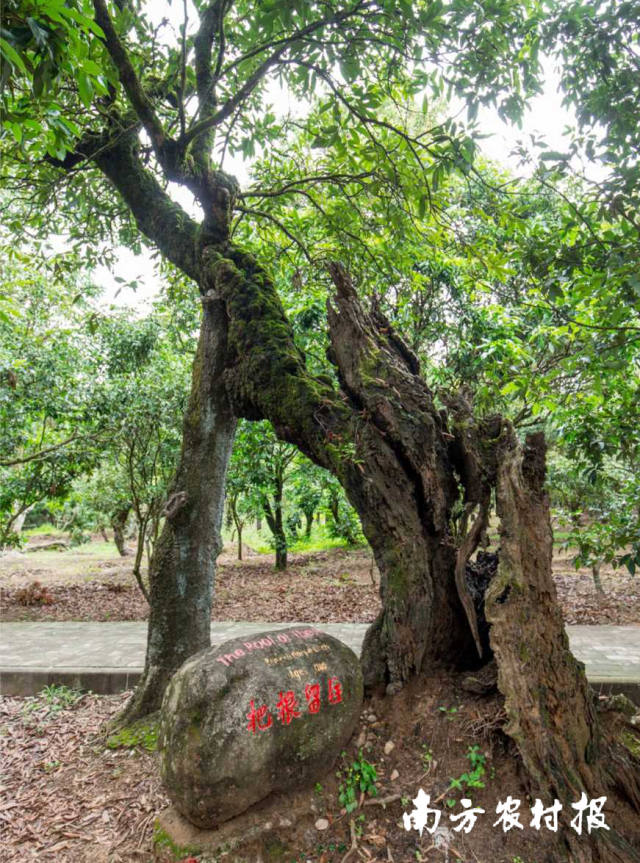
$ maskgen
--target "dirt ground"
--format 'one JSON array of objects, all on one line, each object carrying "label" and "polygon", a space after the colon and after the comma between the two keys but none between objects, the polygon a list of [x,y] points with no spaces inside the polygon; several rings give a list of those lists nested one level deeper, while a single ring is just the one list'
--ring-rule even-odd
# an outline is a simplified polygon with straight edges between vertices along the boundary
[{"label": "dirt ground", "polygon": [[[368,550],[331,549],[327,551],[292,554],[289,569],[283,573],[274,571],[272,555],[255,553],[245,547],[245,560],[237,562],[235,546],[229,545],[220,559],[212,616],[214,620],[282,622],[293,621],[324,622],[371,622],[379,610],[378,574]],[[3,621],[33,620],[46,621],[102,621],[141,620],[147,618],[148,608],[131,574],[131,558],[120,558],[111,543],[95,542],[72,550],[10,553],[0,557],[0,615]],[[566,622],[570,624],[640,624],[640,579],[629,577],[626,571],[602,567],[604,596],[597,595],[589,570],[574,571],[569,554],[558,554],[554,560],[554,576]],[[47,590],[26,606],[19,593],[36,580]]]},{"label": "dirt ground", "polygon": [[[557,859],[553,851],[554,834],[544,827],[539,832],[531,827],[530,800],[522,783],[513,747],[503,732],[504,713],[496,696],[480,698],[461,691],[459,677],[416,681],[395,697],[365,702],[360,723],[344,753],[322,782],[297,797],[295,807],[284,797],[281,810],[292,822],[282,863],[341,863],[351,848],[350,863],[432,863],[551,863]],[[3,762],[0,860],[12,863],[35,860],[52,863],[151,863],[154,821],[168,803],[157,778],[156,754],[144,748],[108,749],[99,728],[123,703],[125,695],[105,697],[85,695],[76,703],[59,708],[53,699],[0,698],[0,746]],[[357,794],[357,809],[347,813],[339,794],[349,780],[349,770],[359,757],[375,768],[375,793]],[[430,807],[442,812],[437,833],[406,831],[403,813],[411,814],[420,787],[430,796]],[[640,818],[612,799],[605,809],[606,824],[624,828],[631,841],[640,841]],[[450,816],[462,813],[461,798],[484,810],[469,833],[455,830]],[[509,796],[520,802],[520,829],[504,830],[496,807]],[[474,788],[464,780],[476,766]],[[559,831],[571,829],[562,812]],[[457,779],[461,789],[451,786]]]},{"label": "dirt ground", "polygon": [[[477,698],[461,690],[458,678],[416,681],[395,697],[366,703],[361,722],[344,755],[322,783],[306,792],[304,812],[295,810],[288,854],[281,863],[341,863],[352,846],[349,863],[438,863],[547,863],[555,860],[552,832],[530,828],[530,807],[511,745],[501,730],[505,715],[497,698]],[[109,749],[101,729],[129,695],[100,697],[89,694],[67,702],[53,690],[34,699],[0,698],[0,835],[0,861],[62,863],[151,863],[154,820],[167,805],[152,752],[142,747]],[[293,555],[289,572],[275,573],[270,556],[253,554],[238,564],[230,547],[221,560],[213,617],[218,619],[280,621],[371,621],[379,606],[377,576],[368,553],[341,549]],[[0,578],[3,588],[2,620],[125,620],[145,618],[147,610],[130,574],[130,559],[120,560],[109,546],[97,542],[79,549],[8,555],[0,559]],[[640,623],[639,583],[620,574],[604,573],[605,599],[598,600],[588,573],[573,573],[566,558],[555,561],[556,581],[567,622]],[[348,814],[338,796],[359,754],[375,768],[377,796],[360,797],[357,810]],[[479,788],[463,787],[475,806],[486,810],[470,833],[454,832],[449,816],[461,813],[461,791],[450,788],[453,780],[470,774],[472,756],[482,769]],[[419,788],[431,796],[431,805],[440,810],[442,829],[434,836],[405,830],[403,812],[412,813]],[[523,830],[495,828],[497,804],[508,796],[521,801]],[[53,599],[51,605],[22,606],[16,594],[37,579]],[[604,814],[636,831],[635,841],[640,842],[639,819],[617,804]]]}]

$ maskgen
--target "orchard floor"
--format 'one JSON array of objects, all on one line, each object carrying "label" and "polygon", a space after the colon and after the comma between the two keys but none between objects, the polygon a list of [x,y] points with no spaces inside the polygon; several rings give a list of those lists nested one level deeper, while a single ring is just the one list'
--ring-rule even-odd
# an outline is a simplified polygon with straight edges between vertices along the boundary
[{"label": "orchard floor", "polygon": [[[361,721],[344,755],[321,783],[298,797],[294,808],[287,798],[282,799],[282,814],[292,822],[287,849],[280,863],[342,863],[354,839],[357,847],[348,860],[370,863],[410,863],[414,861],[463,863],[537,863],[555,859],[551,846],[555,835],[543,827],[539,832],[530,826],[532,801],[528,800],[518,772],[518,758],[501,729],[505,716],[496,697],[478,698],[462,691],[456,678],[416,681],[397,696],[365,704]],[[154,820],[168,804],[158,778],[155,752],[140,748],[110,750],[100,727],[123,703],[127,694],[102,697],[86,694],[75,704],[62,706],[53,697],[36,699],[0,698],[0,747],[2,751],[4,803],[0,804],[3,839],[0,861],[11,863],[35,860],[45,863],[152,863]],[[339,800],[339,786],[358,752],[377,770],[377,797],[359,797],[359,807],[348,815]],[[402,812],[410,813],[420,787],[431,797],[431,806],[442,812],[437,833],[405,831]],[[612,801],[605,814],[607,824],[623,825],[631,841],[640,841],[640,818]],[[462,812],[460,797],[472,795],[473,805],[485,810],[469,834],[455,831],[449,816]],[[520,801],[522,829],[503,830],[496,807],[509,796]],[[471,752],[481,769],[480,780],[485,786],[461,791],[451,790],[451,781],[469,772]],[[560,831],[572,829],[561,822]]]},{"label": "orchard floor", "polygon": [[[505,714],[494,697],[480,699],[463,691],[455,678],[418,681],[393,698],[368,703],[345,756],[316,789],[309,789],[304,807],[292,810],[284,798],[281,810],[292,820],[290,853],[281,863],[342,863],[355,835],[356,848],[348,863],[410,863],[414,861],[457,863],[538,863],[553,859],[552,832],[530,828],[529,806],[518,769],[518,759],[501,729]],[[74,703],[59,689],[31,698],[0,697],[0,835],[0,862],[151,863],[154,821],[168,804],[159,781],[155,753],[142,748],[108,749],[102,727],[129,695],[101,696],[86,694]],[[278,622],[297,619],[321,622],[368,622],[378,609],[377,576],[368,552],[341,549],[294,554],[289,572],[274,573],[271,556],[252,554],[238,564],[230,547],[222,558],[213,617],[219,620]],[[107,543],[96,543],[76,549],[0,557],[0,582],[4,593],[0,620],[65,621],[143,620],[146,607],[132,579],[130,559],[120,560]],[[640,585],[623,575],[604,574],[605,599],[598,602],[589,574],[573,573],[569,561],[556,560],[556,580],[568,623],[640,624]],[[484,787],[472,790],[473,803],[486,811],[469,834],[453,832],[449,815],[460,812],[460,792],[450,792],[451,780],[469,772],[470,746],[481,756]],[[343,811],[338,788],[358,751],[377,769],[377,800],[391,799],[384,807],[371,798],[350,815]],[[402,812],[410,812],[420,787],[443,814],[436,836],[404,830]],[[523,830],[495,828],[497,803],[510,796],[521,801]],[[50,605],[23,606],[17,600],[17,592],[38,579],[53,600]],[[639,818],[617,804],[605,815],[629,826],[640,843]]]},{"label": "orchard floor", "polygon": [[[379,610],[378,575],[369,550],[337,548],[291,554],[289,567],[284,573],[273,570],[273,555],[257,553],[245,546],[245,560],[236,560],[236,547],[228,545],[220,560],[212,616],[213,621],[280,622],[303,620],[322,622],[371,622]],[[4,621],[129,621],[146,619],[149,610],[131,574],[132,557],[120,558],[111,543],[95,542],[70,550],[11,553],[0,556],[0,619]],[[569,554],[563,553],[554,557],[554,576],[566,624],[640,625],[640,579],[630,577],[625,571],[602,568],[603,595],[596,594],[589,570],[574,570]],[[46,590],[22,597],[20,592],[36,581]]]}]

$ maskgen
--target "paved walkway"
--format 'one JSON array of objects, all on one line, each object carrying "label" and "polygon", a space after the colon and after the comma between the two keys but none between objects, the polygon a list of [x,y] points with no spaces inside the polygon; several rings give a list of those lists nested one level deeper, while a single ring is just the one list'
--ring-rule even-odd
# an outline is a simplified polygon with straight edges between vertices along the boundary
[{"label": "paved walkway", "polygon": [[[137,683],[144,663],[147,627],[145,622],[83,623],[0,623],[0,695],[32,695],[51,683],[80,686],[98,693],[111,693],[132,687]],[[607,691],[623,691],[640,705],[640,626],[568,626],[567,630],[573,652],[586,666],[587,675],[593,687]],[[306,625],[300,622],[279,624],[219,622],[212,624],[212,643],[216,645],[235,637],[248,636],[265,631]],[[367,624],[310,624],[342,640],[359,653]]]}]

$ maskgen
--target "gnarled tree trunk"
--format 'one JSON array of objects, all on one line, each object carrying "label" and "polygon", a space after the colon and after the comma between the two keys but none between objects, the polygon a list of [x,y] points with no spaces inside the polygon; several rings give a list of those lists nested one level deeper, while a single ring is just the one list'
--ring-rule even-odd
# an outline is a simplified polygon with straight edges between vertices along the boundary
[{"label": "gnarled tree trunk", "polygon": [[640,858],[616,831],[594,831],[588,844],[568,826],[576,813],[571,807],[585,792],[589,799],[606,796],[615,785],[635,809],[640,812],[640,763],[634,765],[618,741],[607,739],[597,717],[595,696],[589,687],[583,666],[571,654],[552,576],[553,541],[548,498],[544,488],[546,446],[542,434],[529,436],[524,447],[518,443],[513,429],[509,428],[497,476],[496,498],[500,525],[500,559],[497,573],[485,595],[486,616],[490,626],[490,638],[498,669],[498,683],[509,719],[505,730],[517,744],[530,780],[532,790],[547,806],[557,799],[563,804],[564,828],[560,838],[572,863],[589,863],[593,861],[632,861]]},{"label": "gnarled tree trunk", "polygon": [[[518,746],[533,791],[549,804],[559,798],[571,820],[575,813],[570,806],[585,792],[590,799],[607,795],[613,787],[624,794],[636,814],[640,811],[640,764],[605,737],[583,669],[571,655],[551,575],[552,541],[548,503],[544,489],[544,447],[541,438],[531,438],[523,448],[510,424],[499,416],[476,418],[464,397],[454,398],[441,410],[420,374],[417,360],[379,313],[365,313],[346,274],[338,266],[331,269],[338,296],[329,313],[332,361],[337,365],[340,395],[307,373],[269,281],[249,258],[235,252],[233,259],[217,262],[216,281],[230,318],[230,360],[225,377],[236,411],[252,419],[269,417],[278,434],[337,475],[359,515],[380,571],[383,608],[365,637],[362,657],[367,685],[394,691],[415,674],[443,667],[465,669],[495,660],[509,721],[507,730]],[[579,837],[567,828],[559,838],[559,859],[574,863],[639,861],[640,855],[614,829]],[[468,563],[486,534],[491,496],[495,490],[501,524],[499,564],[486,593],[467,581]],[[463,530],[453,531],[455,502],[461,503]]]}]

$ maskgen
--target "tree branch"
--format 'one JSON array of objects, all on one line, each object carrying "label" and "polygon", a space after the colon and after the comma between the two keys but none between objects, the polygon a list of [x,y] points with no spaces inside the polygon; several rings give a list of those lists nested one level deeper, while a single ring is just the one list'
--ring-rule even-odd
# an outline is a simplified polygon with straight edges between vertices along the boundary
[{"label": "tree branch", "polygon": [[180,138],[179,145],[184,148],[199,135],[208,130],[221,124],[233,113],[236,107],[246,99],[274,65],[276,65],[293,44],[302,40],[307,36],[325,26],[339,24],[358,13],[368,4],[360,0],[353,8],[315,22],[280,40],[275,41],[269,45],[260,46],[227,66],[220,74],[221,78],[240,64],[273,46],[278,45],[275,51],[257,67],[237,93],[227,101],[219,111],[191,126],[185,135]]},{"label": "tree branch", "polygon": [[115,29],[106,5],[106,0],[93,0],[96,21],[105,33],[105,42],[107,50],[118,72],[120,80],[133,107],[140,119],[151,140],[158,158],[162,161],[162,151],[165,144],[166,134],[139,80],[126,50]]},{"label": "tree branch", "polygon": [[236,209],[245,214],[254,216],[258,218],[264,218],[276,225],[278,229],[284,233],[291,241],[299,247],[309,262],[313,265],[314,261],[305,244],[294,235],[275,217],[269,213],[262,211],[240,206],[237,206]]},{"label": "tree branch", "polygon": [[177,203],[172,200],[152,174],[144,168],[139,156],[137,134],[133,132],[123,136],[110,148],[98,148],[93,160],[100,170],[114,185],[130,209],[141,232],[158,247],[162,254],[184,273],[195,281],[199,280],[199,268],[197,260],[196,245],[198,226]]}]

